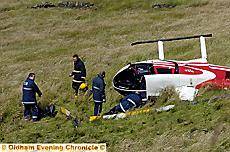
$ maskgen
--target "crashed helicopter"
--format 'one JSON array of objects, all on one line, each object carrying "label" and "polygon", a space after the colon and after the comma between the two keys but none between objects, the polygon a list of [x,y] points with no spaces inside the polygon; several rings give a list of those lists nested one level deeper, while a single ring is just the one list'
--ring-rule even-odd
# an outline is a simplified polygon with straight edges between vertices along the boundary
[{"label": "crashed helicopter", "polygon": [[[174,87],[179,94],[181,100],[187,100],[192,101],[197,94],[199,89],[204,86],[211,85],[218,88],[225,89],[230,88],[230,68],[228,67],[210,64],[207,61],[207,56],[206,49],[205,38],[212,37],[212,34],[207,34],[203,35],[197,35],[193,36],[163,39],[133,42],[132,46],[136,45],[152,43],[158,43],[159,60],[150,60],[133,63],[127,65],[117,72],[113,79],[112,84],[116,91],[123,95],[126,95],[132,92],[139,92],[145,95],[144,101],[151,97],[159,96],[160,92],[167,87]],[[188,39],[200,39],[201,58],[185,61],[165,60],[164,55],[164,51],[163,42],[183,40]]]}]

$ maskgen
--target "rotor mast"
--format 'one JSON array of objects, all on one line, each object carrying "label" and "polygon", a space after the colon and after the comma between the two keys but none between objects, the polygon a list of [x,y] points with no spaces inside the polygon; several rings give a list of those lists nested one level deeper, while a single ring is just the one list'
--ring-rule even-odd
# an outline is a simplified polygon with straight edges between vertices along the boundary
[{"label": "rotor mast", "polygon": [[207,62],[207,55],[206,46],[205,39],[202,35],[200,38],[200,43],[201,51],[202,59],[206,60]]},{"label": "rotor mast", "polygon": [[160,60],[164,60],[164,52],[163,41],[158,41],[158,46],[159,58]]}]

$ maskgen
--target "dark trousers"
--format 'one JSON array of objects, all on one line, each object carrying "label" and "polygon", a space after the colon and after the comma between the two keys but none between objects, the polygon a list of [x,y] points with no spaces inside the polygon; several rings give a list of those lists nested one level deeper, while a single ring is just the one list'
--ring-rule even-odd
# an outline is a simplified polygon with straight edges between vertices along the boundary
[{"label": "dark trousers", "polygon": [[77,96],[78,95],[78,91],[81,84],[81,83],[76,82],[72,82],[72,87],[75,91],[75,95]]},{"label": "dark trousers", "polygon": [[112,110],[111,108],[109,112],[105,113],[105,115],[109,115],[116,114],[120,112],[123,112],[119,104],[118,105],[112,108]]},{"label": "dark trousers", "polygon": [[32,113],[32,119],[33,121],[37,121],[38,119],[39,111],[37,105],[38,104],[24,104],[24,116],[25,118],[29,118],[31,115]]},{"label": "dark trousers", "polygon": [[102,111],[102,102],[94,102],[95,106],[94,104],[94,116],[96,116],[100,115],[100,114]]},{"label": "dark trousers", "polygon": [[[124,112],[121,107],[119,103],[118,105],[117,105],[110,110],[109,112],[105,113],[105,115],[109,115],[116,114],[120,112],[124,113],[122,112]],[[123,102],[123,109],[126,110],[125,113],[128,109],[129,111],[132,107],[133,108],[134,105],[131,103],[127,101]]]}]

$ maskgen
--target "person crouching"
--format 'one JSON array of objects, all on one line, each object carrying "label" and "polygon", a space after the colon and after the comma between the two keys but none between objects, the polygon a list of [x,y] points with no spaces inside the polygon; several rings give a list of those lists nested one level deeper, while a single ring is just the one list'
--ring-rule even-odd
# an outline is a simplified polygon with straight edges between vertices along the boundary
[{"label": "person crouching", "polygon": [[122,99],[121,99],[119,104],[114,107],[108,112],[103,115],[109,115],[116,114],[120,112],[124,113],[131,109],[140,107],[141,105],[142,99],[140,94],[138,93],[132,93],[126,96]]}]

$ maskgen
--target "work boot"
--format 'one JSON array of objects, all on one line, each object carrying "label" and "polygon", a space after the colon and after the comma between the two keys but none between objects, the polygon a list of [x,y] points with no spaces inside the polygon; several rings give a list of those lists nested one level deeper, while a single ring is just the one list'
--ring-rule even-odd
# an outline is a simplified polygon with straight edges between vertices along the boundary
[{"label": "work boot", "polygon": [[38,116],[32,116],[32,122],[37,122],[38,120]]},{"label": "work boot", "polygon": [[30,116],[28,115],[29,116],[24,116],[24,120],[27,121],[31,120],[30,119]]}]

